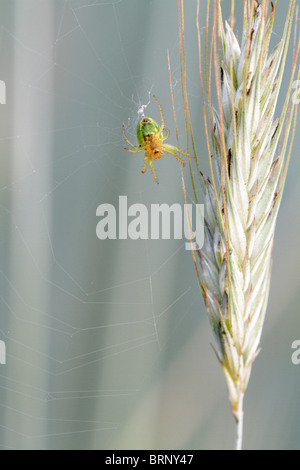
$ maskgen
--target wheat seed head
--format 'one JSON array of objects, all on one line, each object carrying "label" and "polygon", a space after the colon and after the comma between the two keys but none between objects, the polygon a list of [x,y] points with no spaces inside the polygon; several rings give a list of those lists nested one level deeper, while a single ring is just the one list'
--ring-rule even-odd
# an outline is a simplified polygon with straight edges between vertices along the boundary
[{"label": "wheat seed head", "polygon": [[200,179],[204,191],[206,212],[204,248],[198,251],[202,291],[211,325],[215,336],[215,351],[224,371],[229,390],[229,396],[233,412],[238,420],[241,409],[241,401],[248,383],[252,364],[257,355],[267,306],[270,281],[273,243],[276,220],[283,190],[292,142],[290,138],[296,118],[296,108],[290,101],[292,83],[295,77],[299,46],[294,52],[293,69],[283,108],[279,116],[275,115],[290,38],[295,7],[295,0],[290,0],[283,36],[274,49],[270,51],[270,42],[277,3],[250,1],[245,0],[243,35],[239,42],[231,25],[223,21],[220,1],[214,3],[215,28],[212,32],[215,36],[210,67],[214,67],[218,101],[214,107],[208,95],[208,112],[211,125],[211,177],[205,177],[200,171]]}]

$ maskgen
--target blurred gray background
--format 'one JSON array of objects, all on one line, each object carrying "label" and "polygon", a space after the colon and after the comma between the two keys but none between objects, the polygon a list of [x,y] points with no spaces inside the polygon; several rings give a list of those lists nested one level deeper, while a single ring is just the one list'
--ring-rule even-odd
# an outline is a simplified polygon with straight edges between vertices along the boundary
[{"label": "blurred gray background", "polygon": [[[145,113],[159,120],[159,113],[152,94],[157,96],[163,108],[166,125],[171,131],[169,142],[176,145],[167,63],[167,48],[170,53],[175,102],[182,148],[185,144],[180,80],[177,0],[0,0],[0,79],[6,82],[6,105],[0,105],[0,339],[6,346],[6,365],[0,365],[0,448],[6,449],[232,449],[234,428],[224,378],[211,346],[213,340],[197,283],[191,254],[180,240],[99,240],[96,236],[96,207],[104,202],[118,206],[119,195],[127,195],[129,205],[142,202],[149,210],[152,203],[184,203],[178,162],[171,155],[155,163],[160,185],[155,185],[149,166],[145,175],[141,174],[143,155],[125,153],[121,129],[124,122],[128,137],[134,142],[139,109],[146,104]],[[300,449],[300,367],[291,363],[291,343],[300,337],[299,295],[300,273],[299,237],[300,169],[298,124],[286,189],[277,224],[272,281],[268,311],[262,338],[262,350],[255,363],[245,400],[244,448],[249,449]],[[202,169],[208,173],[207,154],[203,126],[203,113],[197,60],[196,1],[185,1],[187,78],[193,125]],[[279,0],[272,41],[275,45],[281,36],[288,2]],[[200,24],[203,41],[206,2],[201,1]],[[290,53],[282,92],[287,89],[292,57]],[[242,9],[236,4],[237,31],[241,32]],[[230,1],[224,2],[224,17],[229,14]],[[193,201],[186,167],[189,202]]]}]

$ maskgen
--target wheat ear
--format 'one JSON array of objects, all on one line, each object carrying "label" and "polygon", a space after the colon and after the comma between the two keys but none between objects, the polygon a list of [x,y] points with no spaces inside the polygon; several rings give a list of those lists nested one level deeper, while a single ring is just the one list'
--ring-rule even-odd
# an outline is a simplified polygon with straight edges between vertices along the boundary
[{"label": "wheat ear", "polygon": [[[233,414],[237,423],[235,447],[238,451],[242,448],[243,400],[253,362],[258,353],[269,293],[273,243],[275,225],[284,186],[296,121],[296,107],[290,101],[292,86],[296,71],[299,47],[294,47],[294,56],[291,77],[281,115],[276,120],[275,111],[282,80],[295,10],[295,0],[290,0],[282,39],[270,53],[269,48],[276,8],[276,2],[244,0],[244,27],[240,44],[236,37],[233,28],[234,4],[232,0],[232,24],[223,23],[220,0],[214,0],[214,14],[210,48],[206,35],[206,64],[205,73],[207,94],[203,93],[203,105],[208,101],[208,118],[205,122],[208,137],[208,122],[210,122],[211,140],[207,139],[211,170],[211,178],[205,177],[200,170],[198,158],[196,164],[205,199],[205,245],[198,253],[202,292],[215,339],[215,352],[225,374]],[[211,81],[214,74],[218,101],[215,109],[211,103]],[[197,18],[199,54],[201,58],[201,36]],[[183,2],[181,2],[182,16],[181,35],[184,46],[183,11]],[[184,98],[185,107],[189,116],[186,92]],[[203,90],[202,69],[200,64],[200,76]],[[185,70],[185,53],[183,47],[183,62]],[[186,88],[185,73],[183,79]]]}]

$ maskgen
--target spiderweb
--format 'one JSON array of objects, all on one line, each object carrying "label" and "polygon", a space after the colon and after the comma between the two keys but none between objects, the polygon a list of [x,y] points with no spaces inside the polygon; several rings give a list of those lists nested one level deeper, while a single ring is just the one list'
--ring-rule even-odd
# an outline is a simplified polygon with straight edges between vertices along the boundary
[{"label": "spiderweb", "polygon": [[[99,240],[96,236],[96,209],[99,204],[109,203],[118,208],[119,195],[128,196],[128,204],[143,203],[150,209],[152,203],[183,203],[179,165],[174,157],[166,157],[155,165],[160,185],[155,184],[150,169],[142,176],[143,155],[125,153],[121,129],[124,122],[127,137],[134,143],[136,123],[143,113],[160,119],[152,94],[157,96],[163,108],[166,125],[171,131],[170,143],[176,145],[165,51],[170,51],[174,92],[179,128],[184,129],[182,122],[180,71],[178,60],[177,2],[128,0],[109,1],[71,0],[27,0],[1,0],[0,77],[7,86],[6,105],[1,105],[0,164],[0,279],[0,340],[6,344],[6,365],[0,365],[0,445],[3,449],[116,448],[187,448],[212,445],[207,425],[199,426],[218,412],[218,426],[213,441],[219,440],[224,447],[230,445],[230,437],[223,436],[221,428],[233,426],[227,408],[223,412],[218,403],[226,403],[226,390],[209,344],[211,339],[194,274],[191,255],[184,248],[184,240]],[[189,88],[192,100],[200,105],[193,118],[202,122],[195,42],[187,54],[190,65]],[[186,22],[194,28],[196,7],[187,3]],[[205,406],[198,406],[202,395],[206,397]],[[185,145],[183,132],[179,141]]]},{"label": "spiderweb", "polygon": [[[125,153],[121,130],[123,121],[130,139],[135,140],[136,122],[145,111],[160,116],[153,105],[152,94],[161,88],[169,93],[165,51],[178,46],[177,35],[176,8],[170,18],[168,8],[172,5],[159,6],[160,16],[154,14],[159,2],[114,2],[62,0],[51,1],[4,2],[1,29],[1,60],[4,80],[8,88],[7,105],[1,107],[1,273],[1,339],[6,344],[6,365],[1,365],[1,422],[0,445],[4,448],[106,448],[122,443],[124,431],[132,448],[138,443],[139,431],[128,436],[126,431],[131,415],[146,398],[142,390],[151,390],[147,383],[163,370],[161,359],[169,363],[168,354],[162,352],[181,329],[186,336],[198,321],[192,306],[198,294],[191,265],[182,241],[173,240],[153,243],[149,240],[98,240],[96,236],[96,207],[103,202],[118,206],[119,195],[128,195],[128,205],[139,202],[145,204],[182,202],[179,165],[174,159],[160,165],[161,185],[157,188],[151,173],[141,176],[143,158]],[[168,17],[174,23],[168,30],[163,27]],[[157,30],[168,34],[153,35],[152,22]],[[169,178],[175,181],[173,187],[166,184]],[[184,319],[190,315],[189,323],[183,328]],[[150,446],[153,439],[150,429],[148,440]],[[179,269],[185,276],[174,276]],[[164,116],[170,121],[171,111]]]}]

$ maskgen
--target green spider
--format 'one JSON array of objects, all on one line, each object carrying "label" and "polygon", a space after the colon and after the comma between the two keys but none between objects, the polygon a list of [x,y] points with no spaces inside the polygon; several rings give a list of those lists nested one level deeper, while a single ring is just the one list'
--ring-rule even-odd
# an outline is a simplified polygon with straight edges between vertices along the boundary
[{"label": "green spider", "polygon": [[[130,149],[125,148],[126,151],[136,153],[145,150],[144,167],[141,173],[145,173],[148,161],[156,182],[158,185],[158,180],[156,176],[152,161],[161,158],[165,152],[174,155],[184,167],[185,165],[184,161],[174,152],[178,152],[189,157],[192,156],[173,146],[163,142],[169,137],[169,131],[165,127],[162,109],[155,95],[154,98],[158,105],[161,119],[161,125],[159,126],[157,122],[149,117],[143,117],[139,122],[137,126],[137,139],[139,146],[133,145],[125,135],[124,123],[122,128],[125,141],[134,148]],[[164,137],[164,130],[166,134]]]}]

